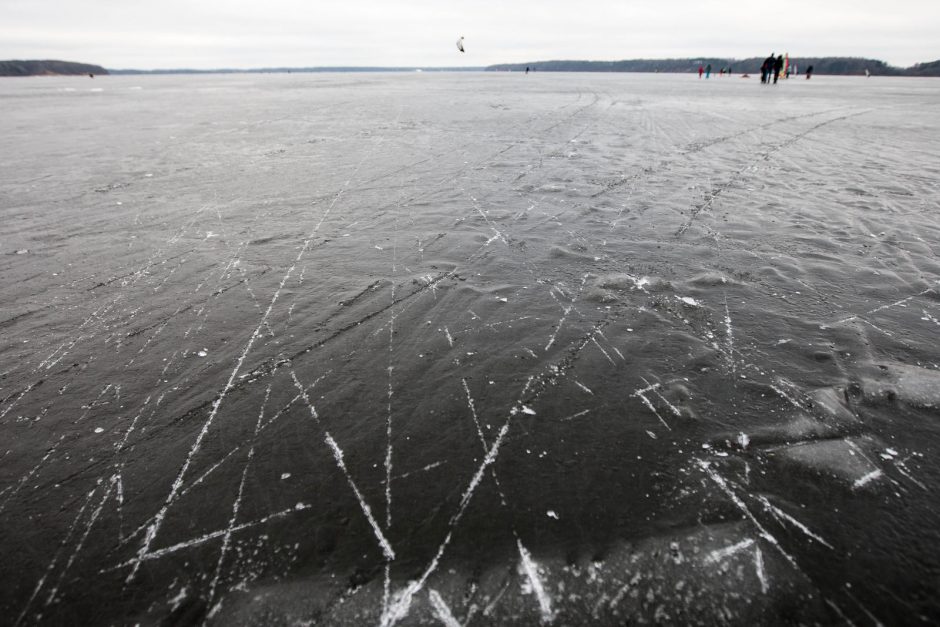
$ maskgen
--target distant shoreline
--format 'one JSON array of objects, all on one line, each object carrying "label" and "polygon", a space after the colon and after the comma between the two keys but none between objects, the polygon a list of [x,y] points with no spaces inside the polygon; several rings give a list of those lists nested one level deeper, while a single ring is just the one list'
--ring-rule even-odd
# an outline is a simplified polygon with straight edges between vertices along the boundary
[{"label": "distant shoreline", "polygon": [[[674,73],[681,74],[697,73],[699,67],[711,66],[712,73],[717,74],[723,70],[730,70],[734,75],[758,73],[763,58],[756,57],[745,59],[712,58],[666,59],[640,59],[616,61],[555,60],[470,67],[352,66],[234,68],[199,69],[179,68],[144,69],[111,69],[96,65],[54,60],[20,60],[0,61],[0,77],[92,75],[178,75],[299,73],[342,73],[477,72],[522,72],[528,70],[538,72]],[[852,57],[794,57],[789,61],[794,73],[801,74],[811,65],[816,75],[864,75],[867,71],[876,76],[940,76],[940,60],[916,64],[908,68],[898,68],[875,59]]]}]

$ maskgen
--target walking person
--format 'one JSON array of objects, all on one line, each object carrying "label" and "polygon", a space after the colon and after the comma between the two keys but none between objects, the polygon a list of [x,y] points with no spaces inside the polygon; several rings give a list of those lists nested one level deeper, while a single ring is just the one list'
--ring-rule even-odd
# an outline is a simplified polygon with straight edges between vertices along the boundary
[{"label": "walking person", "polygon": [[762,83],[769,84],[771,83],[771,77],[773,73],[775,61],[774,53],[770,53],[772,54],[766,58],[762,66]]},{"label": "walking person", "polygon": [[710,63],[706,65],[705,72],[705,78],[708,79],[710,78],[710,74],[712,70],[712,67]]},{"label": "walking person", "polygon": [[701,79],[704,72],[704,66],[700,64],[698,71],[699,78]]},{"label": "walking person", "polygon": [[781,71],[783,68],[784,62],[783,55],[779,55],[773,62],[773,83],[776,84],[779,78]]}]

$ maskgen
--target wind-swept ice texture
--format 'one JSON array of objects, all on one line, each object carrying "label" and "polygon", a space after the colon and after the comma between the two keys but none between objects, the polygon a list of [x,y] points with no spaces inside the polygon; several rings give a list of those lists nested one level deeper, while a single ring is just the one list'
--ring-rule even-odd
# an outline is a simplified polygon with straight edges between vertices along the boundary
[{"label": "wind-swept ice texture", "polygon": [[705,82],[682,76],[426,73],[103,78],[86,88],[77,78],[0,81],[0,432],[0,608],[12,623],[406,624],[771,623],[783,615],[798,623],[914,624],[940,621],[934,574],[940,569],[938,527],[940,344],[940,150],[939,91],[934,80],[830,78],[785,81],[770,89],[738,76]]}]

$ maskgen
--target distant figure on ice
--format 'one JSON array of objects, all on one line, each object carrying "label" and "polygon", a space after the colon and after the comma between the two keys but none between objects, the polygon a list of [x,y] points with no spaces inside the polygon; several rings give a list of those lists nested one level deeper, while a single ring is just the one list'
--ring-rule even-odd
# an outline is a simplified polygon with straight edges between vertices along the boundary
[{"label": "distant figure on ice", "polygon": [[770,84],[770,78],[772,74],[775,61],[774,53],[771,53],[771,55],[765,59],[761,67],[761,83],[766,84]]},{"label": "distant figure on ice", "polygon": [[783,55],[779,55],[773,63],[773,83],[776,84],[779,78],[781,71],[783,68],[784,62]]},{"label": "distant figure on ice", "polygon": [[528,74],[530,70],[529,66],[527,66],[525,70],[525,74]]},{"label": "distant figure on ice", "polygon": [[807,67],[805,74],[806,79],[810,79],[813,72],[813,66],[811,65]]},{"label": "distant figure on ice", "polygon": [[710,74],[712,70],[712,67],[710,63],[706,65],[705,72],[705,78],[708,79],[710,78]]},{"label": "distant figure on ice", "polygon": [[465,36],[461,36],[458,40],[456,44],[457,45],[457,49],[461,52],[465,52],[463,43],[464,37]]},{"label": "distant figure on ice", "polygon": [[867,79],[871,74],[868,68],[865,68],[864,72]]},{"label": "distant figure on ice", "polygon": [[702,65],[700,65],[698,69],[698,74],[700,79],[701,79],[704,72],[704,66]]}]

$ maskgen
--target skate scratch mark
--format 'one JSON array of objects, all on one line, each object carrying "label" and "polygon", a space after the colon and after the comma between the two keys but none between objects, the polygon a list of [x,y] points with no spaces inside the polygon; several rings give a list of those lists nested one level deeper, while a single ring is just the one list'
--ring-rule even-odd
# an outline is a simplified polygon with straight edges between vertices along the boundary
[{"label": "skate scratch mark", "polygon": [[[531,587],[536,593],[541,609],[544,622],[551,622],[552,616],[550,601],[544,591],[544,587],[538,575],[537,567],[532,560],[531,556],[522,543],[516,529],[512,527],[512,532],[516,539],[520,553],[523,570],[529,579]],[[466,380],[462,378],[462,382],[469,406],[483,451],[487,452],[488,445],[484,436]],[[504,492],[498,479],[495,468],[491,467],[490,473],[495,484],[503,507],[508,509],[508,503]]]},{"label": "skate scratch mark", "polygon": [[81,416],[77,419],[75,421],[76,424],[84,419],[92,409],[98,406],[100,400],[107,392],[111,388],[113,384],[107,384],[93,401],[87,405],[83,406],[84,411]]},{"label": "skate scratch mark", "polygon": [[[123,544],[126,540],[123,536],[123,473],[125,465],[125,459],[114,464],[114,473],[112,476],[112,488],[116,488],[116,493],[117,501],[116,505],[119,519],[119,543]],[[133,419],[121,442],[115,444],[115,456],[119,455],[126,445],[139,420],[150,401],[151,397],[147,396],[137,415]],[[167,392],[163,392],[158,398],[150,415],[150,419],[152,419]]]},{"label": "skate scratch mark", "polygon": [[[237,263],[236,267],[242,276],[243,280],[240,282],[245,288],[249,295],[253,303],[256,310],[261,314],[261,304],[255,294],[250,285],[250,279],[246,271]],[[269,337],[275,337],[275,333],[266,320],[264,325],[268,332]],[[296,299],[290,306],[288,310],[288,319],[292,320],[292,312],[296,304]]]},{"label": "skate scratch mark", "polygon": [[232,512],[227,530],[223,537],[222,545],[216,567],[214,576],[210,584],[207,605],[212,607],[215,597],[215,593],[221,574],[222,567],[230,545],[232,532],[236,524],[243,496],[245,481],[255,453],[255,446],[264,415],[264,411],[271,392],[271,386],[269,383],[257,419],[251,446],[247,455],[247,459],[243,468],[237,496],[232,507]]},{"label": "skate scratch mark", "polygon": [[[544,349],[546,351],[553,345],[556,339],[557,335],[568,316],[574,305],[582,293],[585,285],[588,274],[584,274],[582,278],[578,293],[570,299],[570,303],[566,306],[563,307],[563,315],[555,326],[555,329]],[[557,286],[553,289],[556,289],[565,296]]]},{"label": "skate scratch mark", "polygon": [[[394,392],[393,387],[393,374],[394,328],[395,314],[393,313],[390,320],[388,341],[387,392],[386,431],[385,478],[385,501],[386,511],[385,521],[386,529],[390,529],[392,522],[392,499],[391,482],[393,447],[392,443],[393,413],[392,401]],[[393,284],[391,297],[393,303],[395,299],[395,285]],[[452,347],[453,342],[445,326],[445,332]]]},{"label": "skate scratch mark", "polygon": [[590,412],[589,408],[588,410],[583,410],[567,417],[560,419],[563,421],[569,421],[579,417],[585,415]]},{"label": "skate scratch mark", "polygon": [[725,310],[725,319],[724,319],[726,330],[726,353],[731,371],[732,375],[735,373],[736,363],[733,358],[734,347],[733,336],[732,322],[727,302],[727,295],[725,295],[725,300],[724,304]]},{"label": "skate scratch mark", "polygon": [[436,616],[446,627],[461,627],[460,623],[453,615],[450,609],[439,593],[432,588],[429,591],[429,597]]},{"label": "skate scratch mark", "polygon": [[[494,463],[499,454],[501,446],[509,430],[513,417],[522,411],[524,398],[535,381],[541,383],[550,377],[554,381],[558,376],[563,376],[567,370],[554,366],[546,372],[544,371],[537,376],[533,375],[529,377],[516,403],[510,410],[494,441],[463,494],[457,509],[448,522],[448,530],[435,555],[418,579],[410,581],[403,589],[396,593],[393,601],[383,613],[380,622],[381,627],[390,627],[405,617],[409,612],[414,595],[422,590],[431,574],[436,570],[441,559],[453,536],[454,530],[459,523],[477,488],[487,467]],[[602,324],[598,324],[576,348],[575,354],[579,353],[596,334]]]},{"label": "skate scratch mark", "polygon": [[419,473],[426,472],[447,463],[444,459],[427,465],[419,469],[407,472],[391,477],[392,481],[400,480]]},{"label": "skate scratch mark", "polygon": [[615,346],[610,341],[603,333],[602,331],[598,330],[596,334],[601,337],[608,343],[610,347],[618,356],[621,360],[625,361],[625,358],[621,351]]},{"label": "skate scratch mark", "polygon": [[454,343],[453,338],[446,325],[443,329],[443,330],[450,346],[451,347],[453,347]]},{"label": "skate scratch mark", "polygon": [[610,356],[607,352],[600,344],[595,337],[590,338],[593,342],[604,355],[612,365],[616,365],[616,363]]},{"label": "skate scratch mark", "polygon": [[158,384],[166,380],[165,379],[166,373],[172,364],[174,363],[179,351],[174,351],[168,360],[156,382]]},{"label": "skate scratch mark", "polygon": [[[866,312],[865,316],[872,314],[888,309],[903,305],[912,300],[935,290],[935,288],[931,287],[918,293],[900,300],[879,307]],[[837,324],[842,324],[859,318],[861,316],[857,314],[837,321]]]},{"label": "skate scratch mark", "polygon": [[0,513],[2,513],[9,502],[20,490],[40,469],[54,452],[65,437],[64,433],[46,453],[40,461],[22,477],[6,498],[0,508]]},{"label": "skate scratch mark", "polygon": [[[211,475],[243,448],[243,445],[238,445],[225,454],[219,461],[214,464],[195,480],[178,494],[177,499],[181,498],[201,484]],[[261,431],[263,431],[287,411],[294,403],[302,398],[300,394],[298,394],[281,408],[275,415],[262,425]],[[126,538],[125,541],[131,539],[136,536],[145,529],[147,525],[151,524],[153,517]],[[308,391],[316,386],[319,381],[333,371],[331,370],[314,381],[311,385],[307,387]]]},{"label": "skate scratch mark", "polygon": [[[494,462],[511,423],[511,419],[521,405],[521,398],[510,412],[494,441],[463,494],[457,510],[448,523],[448,531],[433,558],[422,574],[417,580],[413,580],[402,590],[396,593],[394,599],[383,613],[380,623],[382,627],[390,627],[406,616],[410,609],[413,597],[423,588],[428,578],[436,569],[443,554],[451,540],[455,529],[462,517],[487,467]],[[523,397],[534,379],[530,377],[523,391]]]},{"label": "skate scratch mark", "polygon": [[770,503],[768,499],[762,495],[757,497],[767,510],[779,520],[788,522],[797,528],[809,537],[830,549],[835,550],[833,546],[820,536],[814,533],[799,521],[785,512]]},{"label": "skate scratch mark", "polygon": [[[131,424],[125,433],[124,437],[121,442],[115,444],[116,452],[122,451],[136,427],[140,418],[150,401],[151,396],[147,396],[144,401],[137,415],[132,419]],[[163,395],[161,395],[160,399],[162,402]],[[158,400],[157,407],[159,404]]]},{"label": "skate scratch mark", "polygon": [[767,541],[796,569],[801,572],[796,560],[785,551],[774,536],[767,531],[750,511],[741,499],[730,488],[724,478],[711,468],[708,462],[699,459],[698,464],[706,473],[732,501],[735,505],[755,526],[758,530],[763,538]]},{"label": "skate scratch mark", "polygon": [[461,379],[461,380],[467,399],[468,406],[470,410],[479,439],[485,451],[488,447],[475,407],[466,379]]},{"label": "skate scratch mark", "polygon": [[66,574],[79,554],[91,530],[101,513],[107,501],[110,497],[117,484],[117,475],[113,475],[110,480],[111,485],[104,493],[100,502],[91,517],[85,528],[83,535],[76,545],[66,564],[60,572],[56,585],[52,588],[43,607],[47,607],[54,602]]},{"label": "skate scratch mark", "polygon": [[554,613],[551,606],[551,600],[545,589],[539,573],[537,564],[533,560],[531,555],[517,538],[517,543],[521,559],[521,567],[527,577],[540,606],[541,618],[543,624],[552,622],[554,618]]},{"label": "skate scratch mark", "polygon": [[242,449],[241,444],[230,451],[208,469],[194,481],[180,492],[179,496],[180,498],[199,485],[213,473],[236,453]]},{"label": "skate scratch mark", "polygon": [[[263,431],[285,414],[294,404],[303,398],[303,394],[298,394],[290,400],[269,419],[264,424],[261,430]],[[325,378],[332,374],[332,369],[330,369],[311,383],[304,390],[308,392],[317,386],[317,384]],[[292,362],[287,360],[282,363],[288,365]]]},{"label": "skate scratch mark", "polygon": [[848,618],[838,606],[829,599],[825,599],[825,601],[839,616],[845,623],[851,627],[856,627],[855,623]]},{"label": "skate scratch mark", "polygon": [[712,550],[704,560],[705,563],[713,563],[735,554],[753,545],[755,540],[749,538],[733,545],[720,549]]},{"label": "skate scratch mark", "polygon": [[923,320],[930,321],[934,322],[936,325],[940,326],[940,320],[939,320],[934,317],[929,313],[928,313],[926,309],[922,309],[922,311],[924,315],[924,317],[920,318]]},{"label": "skate scratch mark", "polygon": [[382,532],[380,527],[373,516],[372,512],[354,481],[345,464],[342,450],[326,429],[322,429],[322,424],[318,415],[306,392],[305,387],[301,384],[293,370],[291,370],[291,375],[295,383],[309,409],[312,418],[323,431],[325,441],[331,450],[338,468],[342,471],[350,487],[353,491],[359,503],[361,510],[370,524],[386,559],[392,562],[395,558],[394,551]]},{"label": "skate scratch mark", "polygon": [[[244,361],[260,334],[284,286],[308,249],[324,221],[351,182],[351,177],[337,193],[304,242],[293,263],[284,275],[265,312],[242,351],[225,385],[212,405],[212,409],[188,454],[166,498],[153,523],[148,527],[146,535],[138,554],[139,558],[147,554],[161,527],[167,511],[176,498],[194,457],[200,451],[202,443],[226,397],[231,389]],[[134,580],[140,566],[140,559],[133,564],[130,574],[127,578],[127,584]],[[361,160],[353,174],[357,172],[362,163]]]},{"label": "skate scratch mark", "polygon": [[643,392],[638,391],[631,396],[640,398],[643,402],[654,414],[658,419],[667,429],[671,431],[671,427],[669,425],[662,417],[658,412],[651,402],[647,398]]},{"label": "skate scratch mark", "polygon": [[853,485],[853,490],[861,487],[876,479],[883,477],[887,478],[894,486],[899,486],[898,482],[888,476],[884,475],[883,471],[878,468],[878,464],[873,461],[854,441],[848,441],[850,447],[873,468],[875,469],[855,481]]},{"label": "skate scratch mark", "polygon": [[760,582],[762,593],[766,594],[769,589],[766,573],[764,568],[762,552],[761,552],[760,547],[755,547],[754,560],[755,558],[755,568],[757,576]]},{"label": "skate scratch mark", "polygon": [[492,611],[508,590],[511,584],[511,579],[507,578],[506,582],[490,603],[483,609],[482,615],[489,617]]},{"label": "skate scratch mark", "polygon": [[16,621],[13,625],[19,625],[23,620],[37,596],[43,587],[47,579],[52,572],[62,553],[62,552],[69,542],[85,510],[98,488],[96,487],[87,494],[85,501],[70,526],[65,536],[60,543],[58,548],[46,570],[39,580],[31,595]]},{"label": "skate scratch mark", "polygon": [[844,592],[868,617],[875,625],[877,627],[884,627],[884,623],[871,613],[865,606],[861,604],[855,596],[847,589],[845,589]]},{"label": "skate scratch mark", "polygon": [[901,474],[920,487],[925,491],[929,491],[928,487],[923,483],[915,478],[911,475],[909,470],[905,464],[912,456],[908,456],[903,460],[896,462],[895,466]]},{"label": "skate scratch mark", "polygon": [[861,487],[876,479],[881,477],[884,473],[879,469],[870,472],[858,479],[853,483],[853,490]]},{"label": "skate scratch mark", "polygon": [[484,247],[496,239],[498,239],[508,246],[508,242],[503,234],[489,218],[480,206],[477,199],[473,196],[468,194],[469,197],[476,211],[494,232],[496,234],[488,240],[484,245]]},{"label": "skate scratch mark", "polygon": [[[92,322],[98,320],[104,315],[108,313],[124,296],[118,296],[109,303],[101,305],[98,309],[94,310],[79,326],[72,331],[74,338],[70,341],[64,342],[42,361],[37,366],[34,370],[35,373],[44,368],[48,370],[57,363],[79,342],[87,337],[92,337],[78,333]],[[51,360],[65,348],[65,351],[54,361]]]},{"label": "skate scratch mark", "polygon": [[1,420],[12,408],[19,401],[28,393],[43,382],[42,378],[41,380],[31,384],[21,392],[17,398],[12,401],[0,415]]},{"label": "skate scratch mark", "polygon": [[[392,493],[393,444],[393,405],[394,339],[396,315],[394,311],[397,285],[393,279],[391,288],[390,305],[392,311],[388,324],[389,330],[388,341],[386,434],[386,451],[384,463],[385,469],[384,485],[385,491],[385,519],[386,531],[390,530],[393,522],[392,509],[393,498]],[[398,216],[401,211],[402,191],[405,182],[400,178],[398,198],[395,207],[395,215],[393,224],[392,259],[391,274],[393,278],[397,276],[398,244],[399,223]],[[383,592],[382,603],[383,613],[387,610],[390,599],[391,581],[391,561],[386,559],[383,576]],[[446,335],[451,346],[453,342],[449,332],[445,326]],[[400,107],[396,121],[401,117],[402,110]],[[420,252],[423,258],[423,248]]]},{"label": "skate scratch mark", "polygon": [[865,318],[859,316],[855,318],[855,319],[864,324],[866,324],[882,334],[892,338],[894,337],[894,334],[876,325]]},{"label": "skate scratch mark", "polygon": [[299,503],[293,507],[271,514],[257,520],[240,524],[233,527],[217,530],[196,538],[158,549],[111,567],[100,570],[98,574],[103,574],[132,566],[139,561],[145,561],[156,560],[179,551],[194,547],[224,536],[229,533],[236,533],[243,530],[263,525],[275,520],[281,519],[298,512],[312,509],[312,505]]},{"label": "skate scratch mark", "polygon": [[651,385],[648,380],[643,377],[640,378],[647,384],[649,390],[656,394],[668,407],[673,414],[677,417],[681,417],[681,411],[677,408],[666,399],[660,391],[661,385],[659,384]]},{"label": "skate scratch mark", "polygon": [[[454,335],[458,335],[474,332],[478,332],[484,329],[494,329],[497,327],[505,325],[510,325],[514,322],[530,319],[538,320],[539,319],[532,316],[522,316],[513,319],[484,324],[477,327],[473,327],[454,332]],[[478,316],[473,319],[479,319]]]},{"label": "skate scratch mark", "polygon": [[574,379],[574,383],[581,389],[585,392],[591,395],[595,394],[587,387],[578,381]]},{"label": "skate scratch mark", "polygon": [[[797,400],[791,396],[785,391],[776,385],[772,384],[768,384],[770,388],[774,390],[776,393],[795,407],[801,410],[805,409],[803,405]],[[778,383],[784,383],[783,380],[778,380]]]},{"label": "skate scratch mark", "polygon": [[[635,390],[631,396],[635,396],[649,392],[657,389],[661,387],[661,383],[655,383],[657,384],[648,385],[644,388]],[[644,383],[647,380],[644,378]]]}]

